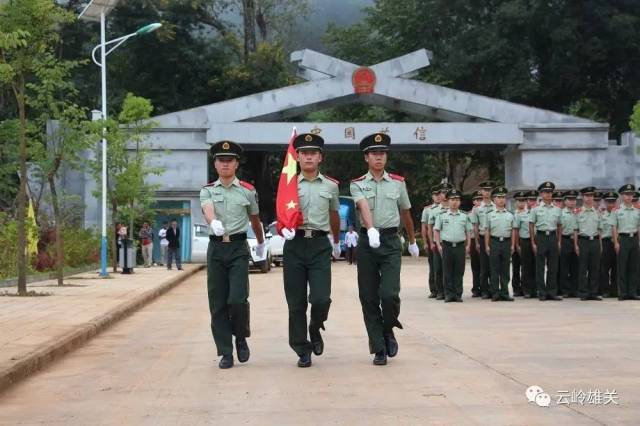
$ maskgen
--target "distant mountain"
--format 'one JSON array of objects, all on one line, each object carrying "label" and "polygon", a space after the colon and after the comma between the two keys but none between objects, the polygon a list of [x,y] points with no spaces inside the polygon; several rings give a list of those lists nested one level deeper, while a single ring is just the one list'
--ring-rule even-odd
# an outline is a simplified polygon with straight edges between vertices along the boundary
[{"label": "distant mountain", "polygon": [[291,46],[292,50],[306,48],[324,52],[326,50],[322,43],[321,38],[325,33],[329,24],[333,23],[339,26],[350,26],[360,21],[364,17],[363,8],[373,5],[373,0],[311,0],[311,10],[308,17],[297,22],[297,31]]}]

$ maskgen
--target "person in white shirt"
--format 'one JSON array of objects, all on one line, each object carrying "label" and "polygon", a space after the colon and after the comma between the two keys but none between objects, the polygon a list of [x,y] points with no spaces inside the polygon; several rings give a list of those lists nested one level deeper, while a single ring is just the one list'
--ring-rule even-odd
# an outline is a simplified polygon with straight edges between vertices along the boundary
[{"label": "person in white shirt", "polygon": [[167,248],[169,243],[166,237],[168,222],[165,221],[162,226],[162,227],[158,232],[158,236],[160,239],[160,261],[158,265],[163,266],[166,260],[167,252]]},{"label": "person in white shirt", "polygon": [[354,232],[353,226],[349,225],[348,231],[345,235],[345,240],[344,240],[346,247],[346,252],[347,250],[346,256],[349,264],[353,264],[356,260],[356,250],[358,239],[358,233]]}]

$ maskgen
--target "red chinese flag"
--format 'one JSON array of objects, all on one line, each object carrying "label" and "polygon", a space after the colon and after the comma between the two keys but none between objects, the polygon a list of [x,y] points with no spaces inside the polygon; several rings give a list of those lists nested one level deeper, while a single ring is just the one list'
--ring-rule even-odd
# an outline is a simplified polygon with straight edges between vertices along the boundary
[{"label": "red chinese flag", "polygon": [[295,127],[289,142],[282,169],[279,181],[276,199],[277,228],[279,233],[284,228],[294,229],[303,224],[303,216],[299,206],[298,186],[297,177],[297,154],[293,146],[293,141],[297,135]]}]

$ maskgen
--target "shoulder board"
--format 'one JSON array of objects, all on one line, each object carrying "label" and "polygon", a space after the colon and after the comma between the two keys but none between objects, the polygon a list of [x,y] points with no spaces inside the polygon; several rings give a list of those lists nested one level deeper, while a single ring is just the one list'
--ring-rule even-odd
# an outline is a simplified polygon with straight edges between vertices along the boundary
[{"label": "shoulder board", "polygon": [[365,179],[366,178],[366,174],[364,175],[363,175],[357,178],[351,180],[351,182],[357,182]]},{"label": "shoulder board", "polygon": [[402,176],[396,174],[390,173],[389,174],[389,175],[392,179],[397,180],[403,182],[404,182],[405,178]]},{"label": "shoulder board", "polygon": [[207,184],[203,185],[203,189],[205,187],[209,187],[214,185],[215,183],[215,181],[211,182]]},{"label": "shoulder board", "polygon": [[338,185],[339,185],[340,182],[336,179],[326,175],[324,175],[324,177]]},{"label": "shoulder board", "polygon": [[241,180],[239,180],[239,184],[243,187],[251,191],[255,191],[255,187],[251,184],[245,181]]}]

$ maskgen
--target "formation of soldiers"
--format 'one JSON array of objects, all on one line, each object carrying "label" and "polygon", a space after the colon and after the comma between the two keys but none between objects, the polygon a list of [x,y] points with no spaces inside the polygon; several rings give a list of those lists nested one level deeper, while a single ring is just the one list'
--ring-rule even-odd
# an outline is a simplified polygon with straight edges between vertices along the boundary
[{"label": "formation of soldiers", "polygon": [[[402,220],[410,242],[408,249],[411,255],[417,257],[420,252],[415,238],[410,202],[403,177],[385,171],[391,140],[387,134],[377,133],[364,138],[359,144],[369,171],[351,182],[350,191],[360,215],[359,258],[357,265],[359,297],[369,341],[369,349],[375,365],[386,365],[388,358],[398,355],[398,345],[393,328],[402,328],[399,318],[400,310],[400,276],[402,247],[398,230]],[[324,140],[316,134],[301,134],[294,139],[293,145],[297,152],[300,172],[297,176],[299,204],[304,223],[296,229],[283,228],[281,232],[285,240],[283,255],[284,287],[289,316],[289,345],[298,357],[297,366],[303,368],[312,366],[312,355],[321,356],[325,348],[321,332],[325,327],[331,302],[331,257],[340,257],[338,181],[318,172],[324,151]],[[207,256],[207,283],[212,332],[220,359],[219,367],[225,370],[234,366],[233,337],[238,361],[247,362],[250,355],[247,339],[250,335],[248,293],[249,295],[247,229],[250,222],[257,239],[256,253],[260,258],[265,250],[263,229],[259,221],[255,187],[235,177],[242,151],[241,145],[230,141],[222,141],[212,146],[211,151],[219,179],[203,187],[199,195],[203,213],[210,226],[210,239]],[[311,304],[309,318],[306,311]]]},{"label": "formation of soldiers", "polygon": [[[613,191],[603,192],[591,187],[561,192],[557,191],[553,182],[544,182],[536,190],[516,192],[513,197],[514,207],[510,212],[506,207],[508,188],[484,181],[473,195],[473,208],[467,213],[459,211],[460,192],[445,183],[432,188],[432,203],[424,208],[422,214],[422,233],[429,264],[429,297],[448,302],[461,302],[465,252],[470,255],[472,275],[472,296],[495,301],[513,301],[515,296],[557,301],[577,296],[582,300],[600,300],[604,297],[616,297],[620,300],[640,300],[638,293],[640,265],[640,248],[638,240],[640,229],[640,194],[632,184],[623,185],[617,193]],[[511,274],[513,293],[509,293]],[[583,203],[577,208],[578,197]]]},{"label": "formation of soldiers", "polygon": [[[545,182],[535,191],[515,193],[515,210],[506,209],[508,189],[485,181],[473,195],[474,207],[469,213],[460,210],[461,192],[445,183],[432,189],[433,204],[424,208],[421,221],[429,267],[429,297],[448,302],[462,302],[465,256],[470,255],[473,277],[472,296],[499,301],[514,301],[509,292],[510,270],[513,266],[513,295],[544,300],[562,300],[561,296],[578,296],[583,300],[601,300],[601,296],[616,296],[621,300],[638,300],[640,211],[635,187],[629,184],[620,188],[621,205],[615,192],[600,193],[591,187],[581,189],[582,207],[576,209],[577,191],[556,194],[553,182]],[[401,221],[408,238],[408,252],[415,257],[419,255],[406,185],[403,177],[386,171],[391,139],[387,134],[377,133],[363,138],[360,145],[368,171],[350,182],[350,192],[357,207],[361,223],[357,276],[360,302],[374,365],[384,365],[399,352],[393,328],[400,328],[400,280],[402,245],[399,235]],[[297,367],[306,368],[312,365],[312,354],[319,357],[324,351],[322,332],[328,319],[331,302],[331,257],[340,257],[338,181],[319,172],[324,153],[324,140],[316,134],[301,134],[292,142],[298,156],[297,190],[303,223],[295,229],[284,228],[283,279],[289,318],[289,345],[298,358]],[[260,221],[255,187],[236,178],[243,147],[231,141],[221,141],[210,148],[219,179],[203,187],[200,193],[202,211],[209,226],[210,239],[207,256],[207,285],[212,332],[222,370],[234,367],[234,339],[238,362],[248,362],[250,327],[247,228],[251,226],[257,238],[256,255],[263,258],[265,248],[263,227]],[[599,208],[603,198],[607,209]]]}]

